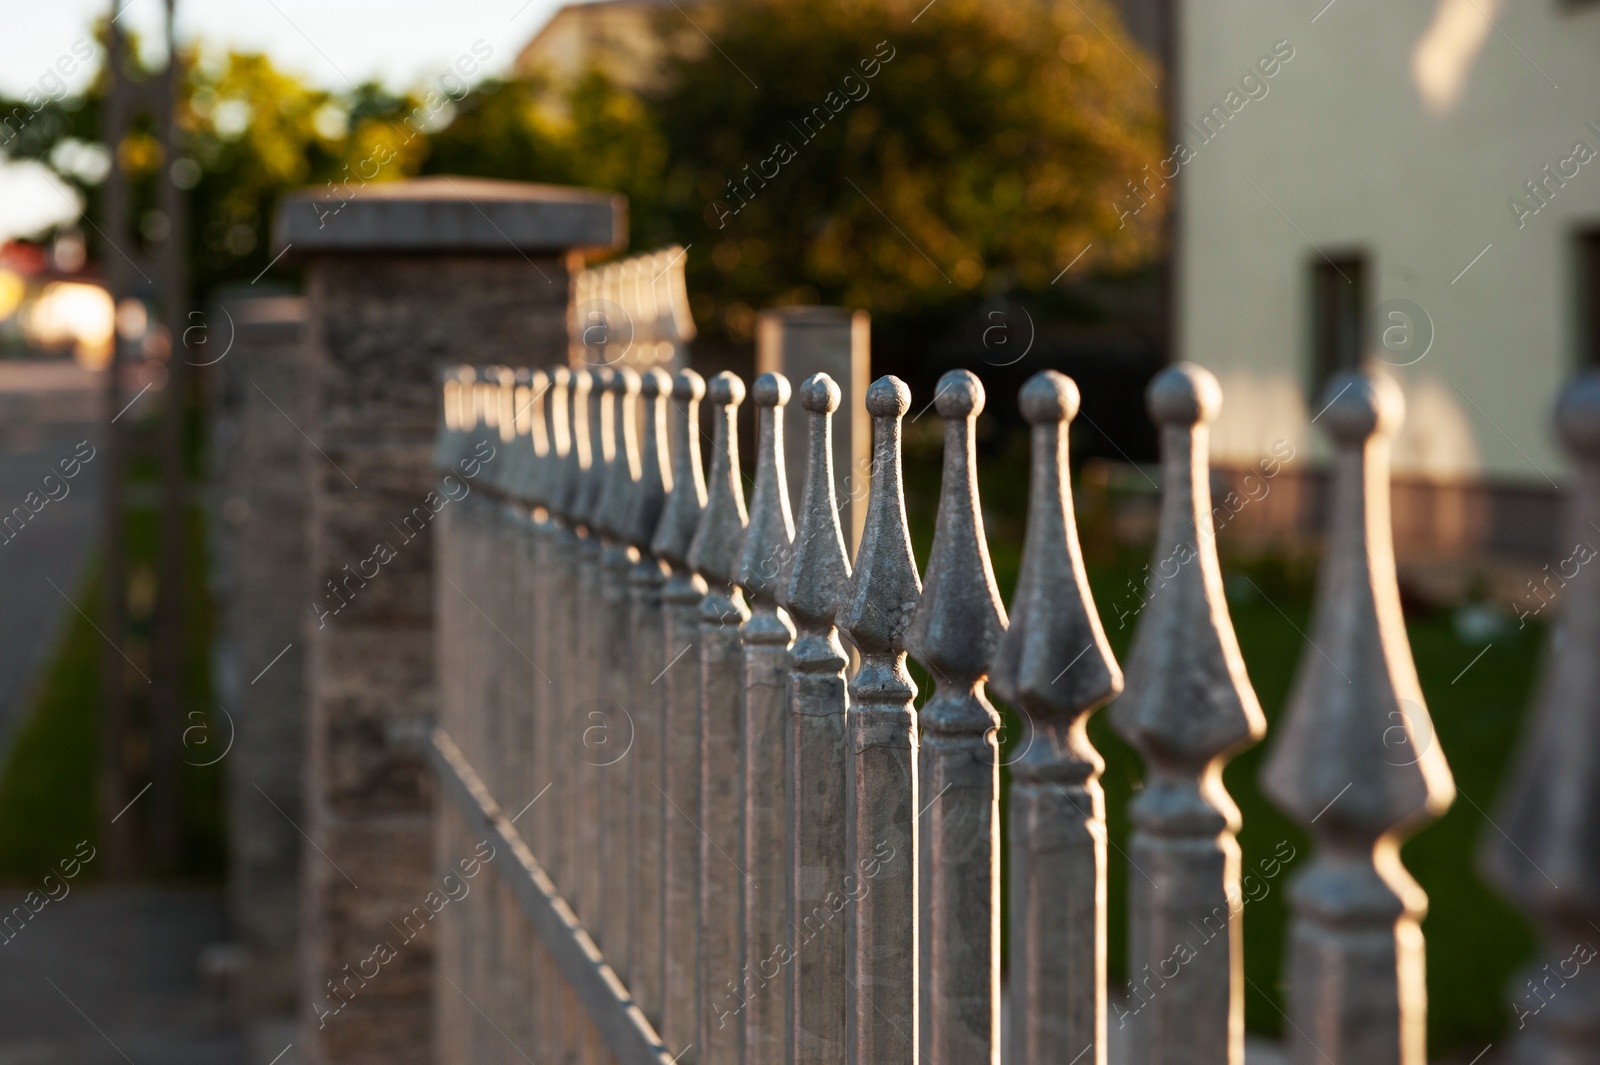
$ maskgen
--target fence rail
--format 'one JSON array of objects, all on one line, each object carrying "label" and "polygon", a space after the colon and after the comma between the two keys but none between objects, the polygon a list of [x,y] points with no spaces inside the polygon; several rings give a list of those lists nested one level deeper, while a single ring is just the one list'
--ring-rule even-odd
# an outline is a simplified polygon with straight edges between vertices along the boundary
[{"label": "fence rail", "polygon": [[[1110,723],[1145,759],[1145,785],[1133,804],[1130,974],[1150,999],[1133,1024],[1131,1060],[1166,1065],[1244,1061],[1239,811],[1220,784],[1224,764],[1267,732],[1229,618],[1214,539],[1207,442],[1222,396],[1208,371],[1182,363],[1159,374],[1148,391],[1163,450],[1162,508],[1152,567],[1163,581],[1143,614],[1124,677],[1102,630],[1079,549],[1068,469],[1068,428],[1078,410],[1077,386],[1053,370],[1032,377],[1019,396],[1033,451],[1021,576],[1008,612],[990,566],[973,446],[984,385],[965,370],[945,375],[932,401],[945,425],[943,483],[929,568],[917,572],[901,485],[901,422],[913,398],[897,378],[879,378],[863,396],[874,434],[864,534],[853,559],[845,552],[829,434],[841,390],[823,373],[798,384],[764,373],[748,389],[758,414],[754,485],[746,502],[735,421],[747,387],[731,373],[705,380],[685,366],[683,302],[651,297],[635,262],[601,286],[654,353],[642,374],[617,354],[615,321],[574,334],[586,365],[543,372],[464,367],[445,375],[438,465],[444,481],[482,467],[471,496],[440,516],[438,608],[444,708],[430,751],[448,799],[437,859],[447,875],[487,840],[492,887],[440,912],[439,1060],[759,1065],[999,1062],[1001,1052],[1000,847],[1010,847],[1007,1059],[1028,1065],[1095,1065],[1107,1059],[1105,800],[1086,719],[1118,695]],[[1331,382],[1322,421],[1334,446],[1335,499],[1305,656],[1263,773],[1267,793],[1317,841],[1290,897],[1287,1050],[1295,1065],[1420,1065],[1424,1061],[1423,894],[1398,861],[1398,842],[1447,809],[1455,792],[1416,678],[1401,614],[1389,523],[1387,447],[1402,417],[1398,391],[1381,373],[1361,371]],[[1488,853],[1496,877],[1539,918],[1553,959],[1600,913],[1595,750],[1600,672],[1593,669],[1600,589],[1589,574],[1546,666],[1561,694],[1546,699],[1510,801],[1513,832],[1565,881],[1548,892],[1511,836]],[[1592,376],[1572,386],[1560,423],[1583,474],[1573,527],[1600,506],[1600,386]],[[1600,1034],[1574,993],[1518,1043],[1541,1061],[1593,1061]],[[1010,823],[1000,827],[999,718],[984,692],[989,683],[1023,718],[1027,739],[1011,767]],[[805,418],[807,451],[798,513],[790,513],[783,418]],[[936,678],[933,697],[917,712],[908,655]]]}]

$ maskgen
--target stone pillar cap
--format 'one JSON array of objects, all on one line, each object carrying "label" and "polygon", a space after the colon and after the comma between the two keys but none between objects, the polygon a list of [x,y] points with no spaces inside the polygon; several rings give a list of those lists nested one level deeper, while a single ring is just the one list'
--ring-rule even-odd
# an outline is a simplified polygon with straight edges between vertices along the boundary
[{"label": "stone pillar cap", "polygon": [[627,205],[625,196],[591,189],[443,175],[395,181],[301,189],[281,202],[274,220],[274,251],[298,257],[329,253],[391,252],[517,254],[616,249],[626,244]]},{"label": "stone pillar cap", "polygon": [[764,309],[760,313],[761,317],[796,325],[806,325],[815,324],[826,325],[849,324],[859,312],[845,307],[809,305],[789,305]]}]

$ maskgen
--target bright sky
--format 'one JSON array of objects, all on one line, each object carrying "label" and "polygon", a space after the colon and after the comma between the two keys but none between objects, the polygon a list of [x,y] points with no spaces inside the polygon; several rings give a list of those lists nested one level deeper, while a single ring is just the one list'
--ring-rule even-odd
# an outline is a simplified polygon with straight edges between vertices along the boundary
[{"label": "bright sky", "polygon": [[[560,5],[560,0],[178,0],[179,37],[268,53],[280,65],[328,88],[341,88],[374,76],[398,88],[441,72],[480,38],[493,49],[489,73],[503,72],[520,49]],[[0,88],[13,95],[33,83],[78,38],[87,38],[91,20],[109,10],[113,0],[0,0]],[[116,0],[120,18],[146,38],[157,37],[161,21],[162,0]]]},{"label": "bright sky", "polygon": [[[507,71],[516,54],[560,5],[563,0],[177,0],[180,39],[268,53],[278,65],[324,87],[341,90],[372,77],[398,88],[420,84],[442,73],[480,40],[493,50],[481,73],[493,75]],[[35,85],[78,40],[89,40],[92,19],[111,9],[111,0],[0,0],[0,91],[15,97]],[[0,240],[51,225],[70,208],[61,191],[37,168],[0,163]],[[162,0],[116,0],[120,19],[147,40],[160,39]],[[72,89],[82,88],[92,64],[66,80]]]}]

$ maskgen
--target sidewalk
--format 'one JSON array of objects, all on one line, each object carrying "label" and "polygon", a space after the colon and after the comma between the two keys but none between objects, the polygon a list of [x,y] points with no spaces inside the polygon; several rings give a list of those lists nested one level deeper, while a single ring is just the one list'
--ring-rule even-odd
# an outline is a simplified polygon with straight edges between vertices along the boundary
[{"label": "sidewalk", "polygon": [[[102,887],[74,889],[59,902],[49,903],[9,941],[0,944],[0,1044],[0,1063],[15,1065],[240,1065],[250,1060],[244,1038],[228,1023],[222,1001],[202,988],[196,962],[201,949],[224,938],[223,900],[219,891],[187,888]],[[0,917],[20,905],[25,892],[0,891]]]}]

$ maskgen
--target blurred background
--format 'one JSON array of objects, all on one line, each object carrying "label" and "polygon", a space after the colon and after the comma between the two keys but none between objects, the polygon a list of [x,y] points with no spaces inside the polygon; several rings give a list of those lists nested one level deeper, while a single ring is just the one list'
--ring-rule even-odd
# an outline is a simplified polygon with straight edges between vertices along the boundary
[{"label": "blurred background", "polygon": [[[231,694],[261,681],[226,620],[230,545],[250,515],[226,490],[236,306],[300,291],[298,268],[270,239],[274,209],[284,194],[442,173],[585,186],[627,195],[631,249],[684,245],[700,368],[751,371],[758,309],[820,303],[870,311],[873,372],[905,377],[919,411],[946,369],[975,369],[991,398],[978,430],[986,516],[999,586],[1010,598],[1023,534],[1026,442],[1012,397],[1042,367],[1069,372],[1084,393],[1072,454],[1089,575],[1114,648],[1125,653],[1143,603],[1159,481],[1143,386],[1167,362],[1186,357],[1216,371],[1227,399],[1213,441],[1228,596],[1246,663],[1270,720],[1283,704],[1308,624],[1328,453],[1315,428],[1325,378],[1366,359],[1385,363],[1407,393],[1408,422],[1396,446],[1395,525],[1408,625],[1425,694],[1464,800],[1404,850],[1429,898],[1430,1043],[1437,1058],[1469,1061],[1515,1022],[1508,981],[1533,948],[1528,929],[1473,865],[1523,718],[1553,594],[1547,577],[1574,549],[1557,541],[1555,516],[1568,473],[1545,425],[1560,380],[1600,358],[1599,4],[1468,0],[1220,0],[933,0],[924,6],[864,0],[455,0],[186,0],[62,1],[11,9],[0,45],[0,837],[6,913],[53,875],[68,889],[0,949],[0,1026],[0,1061],[85,1062],[137,1045],[135,1061],[239,1061],[287,1041],[289,1001],[258,1017],[232,993],[242,963],[227,891],[241,824],[295,818],[270,798],[230,817]],[[1280,1031],[1283,883],[1276,880],[1245,922],[1249,1030],[1269,1039]],[[1244,812],[1244,867],[1306,840],[1258,791],[1259,747],[1231,763],[1226,784]],[[924,563],[938,496],[940,425],[919,416],[906,423],[908,515]],[[1097,715],[1114,843],[1141,766]],[[1112,990],[1124,986],[1125,859],[1112,851]]]}]

